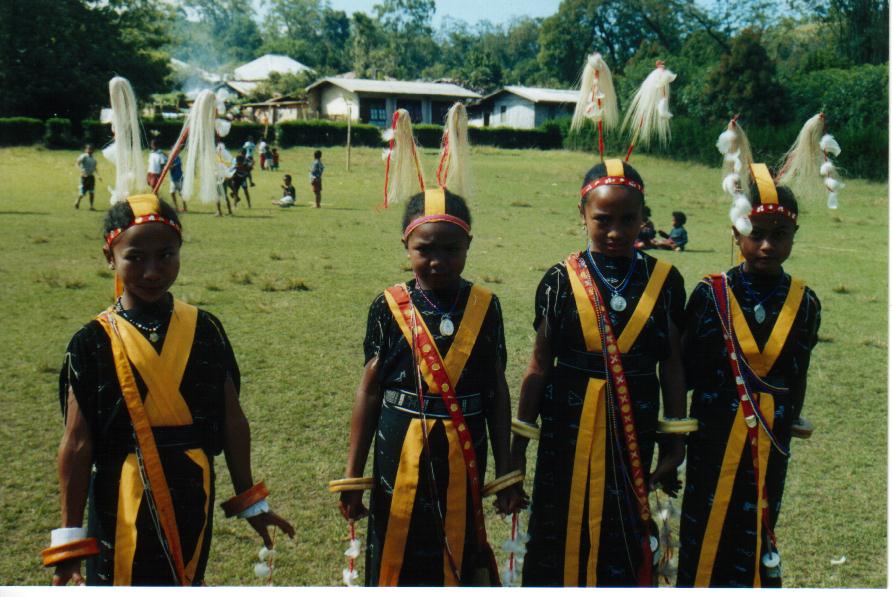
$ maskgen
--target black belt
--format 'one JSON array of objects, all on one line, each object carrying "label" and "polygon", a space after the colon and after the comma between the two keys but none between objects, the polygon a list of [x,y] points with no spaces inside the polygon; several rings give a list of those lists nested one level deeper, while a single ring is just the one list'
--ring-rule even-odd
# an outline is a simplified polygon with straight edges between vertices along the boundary
[{"label": "black belt", "polygon": [[[603,356],[600,352],[569,351],[557,356],[557,365],[585,372],[593,377],[606,378],[606,369]],[[622,355],[622,362],[625,375],[629,377],[655,375],[656,371],[657,359],[646,355],[637,356],[627,355]]]},{"label": "black belt", "polygon": [[[415,393],[394,389],[385,389],[384,394],[384,403],[394,409],[420,416],[421,410],[418,397]],[[450,418],[446,405],[441,396],[437,395],[433,396],[424,395],[424,415],[435,418]],[[464,416],[480,415],[483,411],[483,402],[480,394],[471,394],[473,395],[457,396],[456,400]]]}]

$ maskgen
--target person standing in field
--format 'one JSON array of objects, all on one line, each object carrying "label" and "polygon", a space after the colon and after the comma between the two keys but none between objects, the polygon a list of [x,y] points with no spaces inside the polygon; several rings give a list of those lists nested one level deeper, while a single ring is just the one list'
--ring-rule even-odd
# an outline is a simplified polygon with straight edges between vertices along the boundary
[{"label": "person standing in field", "polygon": [[94,210],[95,180],[97,173],[97,160],[93,156],[94,148],[92,144],[86,144],[84,148],[84,152],[77,157],[76,164],[80,172],[80,178],[79,193],[73,207],[78,210],[82,198],[88,194],[90,210]]},{"label": "person standing in field", "polygon": [[253,179],[252,170],[254,161],[253,156],[255,151],[256,145],[253,137],[249,137],[243,145],[242,150],[244,154],[246,163],[250,165],[247,174],[247,181],[252,187],[255,186]]},{"label": "person standing in field", "polygon": [[[245,518],[268,548],[274,547],[267,527],[274,526],[293,537],[293,526],[268,508],[266,485],[254,482],[250,454],[250,429],[239,402],[240,372],[222,324],[211,314],[175,299],[169,291],[180,269],[181,224],[174,208],[150,194],[132,194],[114,204],[105,216],[103,254],[114,273],[116,301],[77,332],[68,344],[59,380],[59,396],[65,427],[58,453],[62,527],[51,531],[51,546],[42,552],[43,565],[56,568],[52,584],[202,586],[210,551],[215,490],[214,456],[223,451],[236,495],[221,504],[227,517]],[[115,78],[112,89],[112,108],[117,114],[117,143],[122,144],[121,124],[137,121],[124,115],[137,104],[125,79]],[[122,172],[123,155],[139,155],[139,129],[129,131],[127,148],[119,146],[116,158],[120,179],[131,189],[145,187],[130,171]],[[89,512],[88,527],[82,527],[86,508]],[[80,562],[87,560],[86,579]],[[118,96],[130,100],[117,106]]]},{"label": "person standing in field", "polygon": [[823,117],[810,119],[793,149],[782,171],[791,176],[773,177],[765,164],[751,163],[751,152],[743,130],[733,119],[718,143],[724,154],[740,156],[738,170],[726,173],[727,189],[735,198],[732,216],[734,239],[744,260],[726,272],[707,276],[694,288],[686,309],[686,325],[682,343],[688,385],[693,391],[690,414],[699,421],[699,429],[688,438],[686,480],[682,510],[677,583],[679,587],[780,587],[782,579],[781,557],[775,536],[793,437],[809,437],[812,427],[801,418],[812,348],[816,345],[822,310],[817,295],[800,280],[784,272],[783,264],[792,252],[799,219],[798,203],[787,184],[796,184],[798,162],[827,163],[820,171],[832,179],[834,171],[819,145],[823,131]]},{"label": "person standing in field", "polygon": [[[350,522],[369,515],[365,573],[366,586],[455,586],[498,585],[499,577],[484,525],[482,497],[495,492],[497,512],[514,513],[525,505],[516,484],[524,478],[520,471],[509,473],[508,447],[510,400],[504,373],[506,353],[500,303],[490,291],[461,277],[471,239],[471,218],[466,202],[456,191],[467,192],[462,174],[443,177],[447,185],[412,195],[420,175],[410,163],[414,144],[408,112],[400,109],[398,116],[387,195],[389,201],[409,199],[404,214],[402,241],[408,253],[414,276],[409,282],[390,287],[373,301],[369,312],[365,342],[365,369],[354,401],[346,478],[329,483],[331,491],[340,493],[340,511]],[[462,158],[449,160],[450,167],[460,170],[466,157],[466,116],[462,105],[458,116],[451,113],[448,119],[463,118],[459,136],[449,136],[451,151]],[[491,442],[498,479],[483,487],[487,456],[487,431]],[[374,439],[373,477],[363,477],[366,461]],[[364,506],[362,493],[371,490],[369,509]]]},{"label": "person standing in field", "polygon": [[310,178],[311,186],[315,199],[315,207],[320,209],[322,186],[322,177],[324,170],[324,166],[322,162],[322,153],[319,149],[314,152],[314,160],[310,172]]},{"label": "person standing in field", "polygon": [[146,173],[148,187],[153,190],[167,161],[167,156],[160,147],[160,143],[157,138],[153,138],[150,142],[150,151]]},{"label": "person standing in field", "polygon": [[280,157],[279,155],[279,151],[277,147],[273,147],[271,151],[271,156],[270,158],[271,162],[270,169],[273,170],[278,171],[279,167],[279,161]]},{"label": "person standing in field", "polygon": [[266,138],[261,138],[257,148],[259,156],[259,163],[262,171],[267,169],[267,163],[269,147],[265,139]]},{"label": "person standing in field", "polygon": [[183,185],[183,172],[182,163],[179,153],[173,159],[168,173],[170,177],[170,190],[171,196],[174,206],[178,211],[187,212],[188,209],[185,197],[182,198],[182,210],[177,203],[177,193],[182,195]]},{"label": "person standing in field", "polygon": [[[657,528],[647,494],[658,487],[674,496],[678,489],[677,469],[684,458],[684,439],[666,424],[685,415],[685,391],[679,340],[683,322],[685,292],[683,278],[675,267],[634,249],[643,220],[646,187],[640,174],[627,162],[611,158],[596,163],[584,177],[577,207],[588,245],[547,270],[535,294],[534,348],[522,382],[512,447],[513,467],[525,471],[528,440],[538,439],[527,551],[523,565],[523,586],[656,586],[662,552]],[[618,116],[610,71],[599,54],[593,54],[585,65],[573,128],[592,118],[598,129],[610,130]],[[636,130],[639,142],[668,133],[668,120],[655,122],[657,102],[674,76],[659,64],[636,95],[626,119],[649,124]],[[657,441],[660,448],[656,469],[650,471]]]}]

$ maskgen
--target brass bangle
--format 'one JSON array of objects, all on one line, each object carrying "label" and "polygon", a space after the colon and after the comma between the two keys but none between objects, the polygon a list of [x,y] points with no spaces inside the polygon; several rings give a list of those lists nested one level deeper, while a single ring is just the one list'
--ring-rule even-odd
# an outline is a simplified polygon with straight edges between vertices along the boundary
[{"label": "brass bangle", "polygon": [[797,438],[802,439],[806,439],[810,438],[814,431],[814,426],[807,420],[801,417],[794,422],[791,428],[791,436]]},{"label": "brass bangle", "polygon": [[269,492],[264,483],[260,482],[247,490],[225,501],[221,505],[226,517],[229,518],[237,515],[253,505],[269,496]]},{"label": "brass bangle", "polygon": [[540,436],[540,430],[537,425],[523,421],[516,417],[512,419],[511,430],[514,434],[528,439],[539,440]]},{"label": "brass bangle", "polygon": [[698,420],[693,418],[683,418],[679,419],[663,419],[658,422],[658,432],[666,434],[684,434],[697,431],[699,427]]},{"label": "brass bangle", "polygon": [[354,477],[352,478],[344,478],[330,481],[328,484],[328,488],[331,493],[338,493],[346,491],[360,491],[371,490],[374,485],[374,477]]},{"label": "brass bangle", "polygon": [[495,479],[489,483],[484,485],[482,493],[483,497],[488,497],[512,485],[523,482],[525,476],[523,472],[518,469],[507,474]]},{"label": "brass bangle", "polygon": [[44,567],[49,567],[66,561],[94,556],[99,554],[99,544],[96,538],[86,538],[47,548],[41,551],[42,560]]}]

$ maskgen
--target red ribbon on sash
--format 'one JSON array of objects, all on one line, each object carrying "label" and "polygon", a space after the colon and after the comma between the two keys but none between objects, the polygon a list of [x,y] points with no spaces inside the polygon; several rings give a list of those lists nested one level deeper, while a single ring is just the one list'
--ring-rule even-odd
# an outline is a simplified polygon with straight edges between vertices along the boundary
[{"label": "red ribbon on sash", "polygon": [[[762,417],[757,416],[758,403],[753,401],[759,399],[751,397],[741,370],[740,362],[746,358],[737,347],[729,303],[730,299],[728,295],[729,290],[726,275],[722,273],[709,276],[715,304],[722,322],[723,330],[723,338],[727,351],[729,364],[735,379],[735,383],[740,403],[743,410],[752,459],[754,477],[758,486],[759,478],[759,456],[758,437],[759,421]],[[767,493],[767,483],[763,483],[759,499],[763,526],[772,546],[776,548],[776,538],[769,522],[769,513]]]},{"label": "red ribbon on sash", "polygon": [[639,587],[652,587],[653,554],[650,543],[650,527],[651,517],[644,471],[642,465],[632,405],[627,381],[622,364],[620,352],[612,326],[603,306],[603,300],[582,256],[575,259],[568,259],[567,263],[572,268],[581,281],[596,313],[601,330],[602,350],[608,372],[610,393],[615,396],[620,409],[622,427],[632,476],[632,482],[640,518],[643,524],[642,545],[643,563],[638,572]]},{"label": "red ribbon on sash", "polygon": [[[400,284],[388,289],[399,307],[400,312],[413,335],[415,353],[417,358],[424,361],[436,385],[428,389],[434,394],[440,394],[459,438],[471,491],[474,525],[478,544],[488,559],[491,572],[490,579],[494,586],[500,586],[497,567],[494,554],[488,542],[483,514],[480,477],[474,443],[457,399],[453,382],[449,378],[445,364],[434,341],[423,325],[417,325],[414,306],[404,285]],[[419,394],[419,400],[423,400],[423,396]]]}]

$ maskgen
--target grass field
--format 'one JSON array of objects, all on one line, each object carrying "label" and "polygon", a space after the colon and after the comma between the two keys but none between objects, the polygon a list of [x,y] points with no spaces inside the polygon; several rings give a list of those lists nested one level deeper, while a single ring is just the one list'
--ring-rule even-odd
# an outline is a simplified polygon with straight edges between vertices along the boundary
[{"label": "grass field", "polygon": [[[242,368],[242,401],[252,426],[254,471],[272,490],[271,504],[297,526],[297,541],[280,544],[276,585],[339,585],[346,527],[324,483],[343,474],[348,438],[349,411],[363,363],[362,347],[368,304],[386,285],[407,279],[407,262],[400,241],[401,206],[379,213],[383,170],[378,150],[354,149],[351,173],[346,172],[342,150],[326,150],[323,210],[312,209],[307,177],[312,147],[283,151],[281,173],[257,172],[251,211],[241,207],[235,217],[213,218],[211,206],[195,204],[185,218],[182,269],[174,294],[221,317]],[[804,206],[795,248],[786,270],[806,280],[823,302],[822,336],[813,356],[804,415],[817,427],[811,441],[796,440],[778,532],[787,586],[877,587],[886,585],[887,423],[887,186],[851,180],[842,194],[842,208],[833,213],[816,204]],[[66,342],[79,327],[111,302],[112,282],[101,255],[101,211],[72,210],[77,185],[76,152],[0,148],[6,187],[0,206],[0,403],[5,422],[0,429],[0,538],[7,547],[0,556],[0,584],[44,584],[51,576],[39,567],[39,553],[60,521],[54,456],[62,429],[57,393],[58,374]],[[493,288],[503,304],[509,354],[508,377],[514,401],[534,337],[531,326],[534,291],[545,269],[584,244],[574,205],[582,175],[592,163],[592,155],[560,151],[513,151],[478,148],[473,158],[478,190],[471,203],[475,236],[464,276]],[[731,262],[726,200],[721,192],[718,169],[639,156],[634,163],[644,175],[657,227],[668,228],[672,209],[687,212],[691,251],[659,254],[680,268],[689,291],[703,274],[728,268]],[[251,569],[260,543],[247,524],[216,516],[208,585],[257,584]],[[283,173],[293,173],[299,206],[286,210],[271,206]],[[105,209],[114,169],[101,157],[97,207]],[[233,494],[223,460],[218,459],[218,503]],[[497,546],[511,524],[492,515],[489,526]],[[433,151],[422,152],[429,172],[436,166]],[[831,565],[830,560],[845,555],[845,565]]]}]

